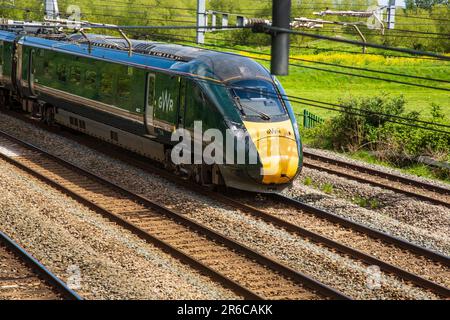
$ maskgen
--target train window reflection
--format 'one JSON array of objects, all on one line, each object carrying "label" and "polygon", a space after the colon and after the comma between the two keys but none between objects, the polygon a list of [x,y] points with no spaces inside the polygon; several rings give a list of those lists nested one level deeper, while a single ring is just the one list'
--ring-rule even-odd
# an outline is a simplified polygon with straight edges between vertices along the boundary
[{"label": "train window reflection", "polygon": [[57,77],[59,81],[64,82],[67,80],[66,70],[66,66],[62,64],[59,64],[57,67]]},{"label": "train window reflection", "polygon": [[74,84],[79,85],[81,81],[81,71],[80,67],[76,66],[72,66],[74,67],[71,67],[69,77],[69,81]]},{"label": "train window reflection", "polygon": [[240,80],[230,84],[231,89],[235,96],[238,98],[244,113],[248,116],[260,116],[262,112],[266,116],[277,116],[286,114],[285,110],[274,87],[270,82],[261,80]]},{"label": "train window reflection", "polygon": [[85,74],[85,88],[89,90],[95,90],[96,88],[96,81],[97,75],[95,71],[91,71],[87,70]]},{"label": "train window reflection", "polygon": [[121,98],[128,98],[131,94],[131,78],[126,74],[124,75],[120,75],[117,82],[117,88],[118,96]]},{"label": "train window reflection", "polygon": [[113,92],[113,76],[111,73],[105,72],[102,74],[101,85],[101,92],[102,94],[107,96],[111,96]]}]

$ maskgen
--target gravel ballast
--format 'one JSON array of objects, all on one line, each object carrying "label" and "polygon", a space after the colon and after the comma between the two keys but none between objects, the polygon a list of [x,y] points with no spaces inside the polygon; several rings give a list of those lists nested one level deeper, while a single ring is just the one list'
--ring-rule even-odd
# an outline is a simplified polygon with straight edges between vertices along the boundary
[{"label": "gravel ballast", "polygon": [[[437,251],[445,255],[450,255],[450,210],[442,206],[432,204],[371,185],[340,177],[313,169],[303,168],[302,175],[296,180],[291,188],[285,191],[285,194],[318,207],[325,209],[352,220],[407,240],[418,245]],[[321,191],[326,186],[333,191],[326,193]],[[362,199],[368,208],[360,206]],[[307,176],[309,186],[303,185]]]},{"label": "gravel ballast", "polygon": [[274,257],[297,270],[313,276],[318,280],[330,285],[355,298],[369,299],[373,298],[388,299],[420,299],[437,298],[434,295],[404,283],[382,273],[382,288],[372,289],[367,286],[369,272],[367,266],[353,260],[338,255],[333,252],[234,210],[220,206],[208,199],[179,188],[162,179],[105,156],[69,140],[41,130],[4,115],[0,115],[0,127],[14,135],[25,138],[29,141],[46,149],[62,157],[111,180],[133,191],[137,192],[177,210],[186,215],[267,255]]},{"label": "gravel ballast", "polygon": [[322,156],[328,157],[332,159],[343,161],[353,164],[359,165],[368,168],[381,171],[385,173],[399,175],[406,178],[420,182],[431,184],[436,186],[445,188],[450,191],[450,184],[440,181],[407,173],[395,168],[370,163],[355,159],[349,157],[344,154],[339,153],[328,150],[316,149],[317,148],[304,147],[304,151],[317,155]]},{"label": "gravel ballast", "polygon": [[224,299],[239,298],[229,291],[181,263],[152,245],[145,242],[129,232],[103,218],[98,214],[89,210],[70,198],[22,172],[0,159],[0,227],[60,278],[81,287],[74,288],[88,299]]}]

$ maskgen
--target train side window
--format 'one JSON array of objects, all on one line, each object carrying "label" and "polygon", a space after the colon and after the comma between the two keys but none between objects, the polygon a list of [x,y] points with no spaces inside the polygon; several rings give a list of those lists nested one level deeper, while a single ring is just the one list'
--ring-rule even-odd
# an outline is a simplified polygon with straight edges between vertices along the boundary
[{"label": "train side window", "polygon": [[89,90],[95,90],[96,88],[96,81],[97,75],[95,71],[93,71],[87,70],[85,74],[85,88]]},{"label": "train side window", "polygon": [[124,75],[119,75],[117,85],[117,92],[119,97],[122,98],[128,98],[131,94],[131,78],[126,74]]},{"label": "train side window", "polygon": [[67,78],[66,70],[66,66],[61,64],[60,63],[57,67],[57,79],[62,82],[66,82]]},{"label": "train side window", "polygon": [[52,76],[52,72],[54,72],[54,63],[51,59],[51,57],[50,57],[45,58],[44,56],[43,68],[43,72],[45,77],[47,78],[51,78]]},{"label": "train side window", "polygon": [[186,94],[186,102],[185,121],[185,125],[186,129],[193,129],[194,125],[194,121],[198,120],[202,120],[203,106],[203,97],[202,99],[203,91],[199,88],[197,84],[192,81],[187,82]]},{"label": "train side window", "polygon": [[102,76],[100,85],[101,93],[104,95],[108,96],[112,96],[113,90],[113,75],[110,73],[106,72],[102,74]]},{"label": "train side window", "polygon": [[155,75],[153,74],[149,74],[148,81],[148,90],[147,105],[153,107],[154,107],[155,101]]},{"label": "train side window", "polygon": [[70,68],[69,81],[74,84],[79,85],[80,85],[81,79],[81,71],[80,67],[76,66],[74,66]]},{"label": "train side window", "polygon": [[4,75],[3,74],[3,54],[4,48],[3,41],[0,41],[0,76]]},{"label": "train side window", "polygon": [[3,41],[0,41],[0,65],[3,65],[3,47],[4,49]]}]

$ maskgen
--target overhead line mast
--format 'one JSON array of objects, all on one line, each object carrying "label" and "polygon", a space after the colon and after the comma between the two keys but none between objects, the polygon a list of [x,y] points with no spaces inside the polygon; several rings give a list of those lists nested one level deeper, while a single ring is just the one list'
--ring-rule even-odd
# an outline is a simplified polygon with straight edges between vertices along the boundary
[{"label": "overhead line mast", "polygon": [[[281,32],[275,31],[271,33],[272,40],[271,51],[271,73],[274,75],[288,75],[289,71],[289,62],[290,40],[290,34],[286,32]],[[290,29],[291,5],[291,0],[273,0],[272,25],[277,28]]]},{"label": "overhead line mast", "polygon": [[56,0],[44,0],[45,2],[45,18],[51,20],[56,20],[60,18],[58,3],[58,1]]}]

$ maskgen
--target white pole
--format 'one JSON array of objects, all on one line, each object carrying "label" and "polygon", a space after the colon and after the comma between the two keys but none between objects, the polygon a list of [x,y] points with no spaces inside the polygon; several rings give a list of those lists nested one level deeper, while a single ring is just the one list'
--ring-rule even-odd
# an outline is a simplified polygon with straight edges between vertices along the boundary
[{"label": "white pole", "polygon": [[[206,26],[206,1],[204,0],[197,0],[197,27],[201,27]],[[205,29],[201,28],[197,28],[197,44],[204,44],[205,42]]]},{"label": "white pole", "polygon": [[395,14],[396,4],[396,0],[389,0],[388,15],[388,29],[394,29],[395,25]]},{"label": "white pole", "polygon": [[58,4],[57,0],[45,0],[45,17],[48,19],[59,19],[59,11]]}]

